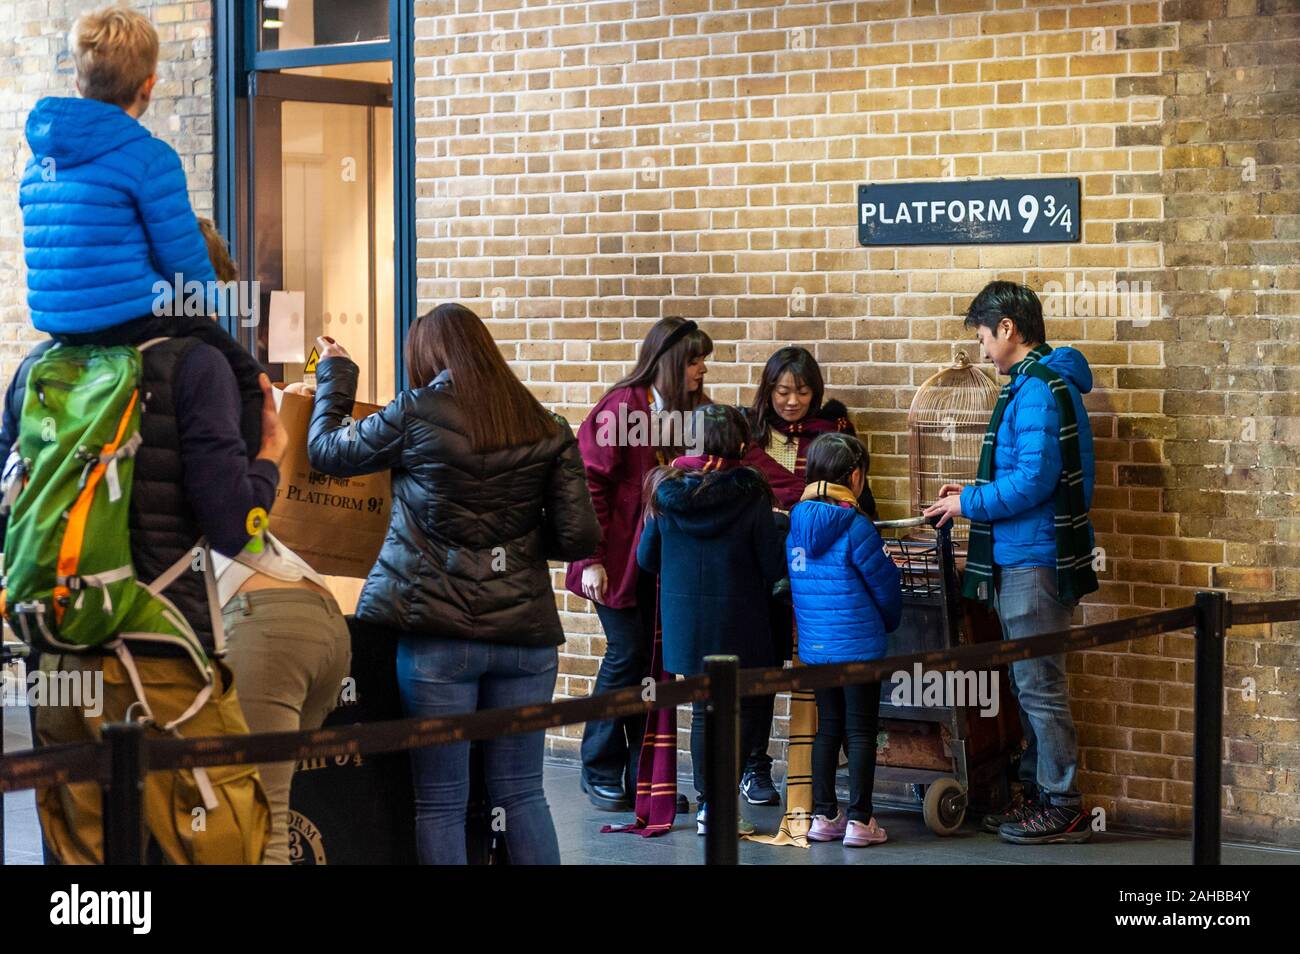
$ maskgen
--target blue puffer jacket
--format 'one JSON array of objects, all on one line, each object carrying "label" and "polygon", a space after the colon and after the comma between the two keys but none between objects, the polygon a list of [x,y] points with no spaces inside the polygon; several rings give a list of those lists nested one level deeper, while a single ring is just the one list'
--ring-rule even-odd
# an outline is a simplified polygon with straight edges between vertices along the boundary
[{"label": "blue puffer jacket", "polygon": [[[1054,495],[1061,470],[1059,438],[1060,417],[1057,405],[1046,383],[1020,374],[1014,382],[1012,396],[995,437],[992,482],[979,487],[967,485],[960,495],[963,516],[992,523],[994,563],[1000,567],[1056,566],[1057,556]],[[1090,423],[1080,395],[1092,390],[1092,374],[1084,355],[1074,348],[1061,346],[1040,360],[1066,380],[1079,426],[1079,442],[1086,505],[1091,506],[1095,481],[1095,460]]]},{"label": "blue puffer jacket", "polygon": [[828,664],[878,659],[886,654],[886,634],[898,628],[901,617],[901,585],[899,567],[885,554],[882,539],[870,520],[851,507],[811,500],[797,504],[790,513],[791,526],[786,545],[790,581],[797,624],[799,658],[806,664]]},{"label": "blue puffer jacket", "polygon": [[[185,176],[177,153],[119,107],[94,100],[75,98],[42,98],[27,117],[26,136],[33,153],[21,180],[19,199],[23,217],[29,305],[35,328],[50,333],[89,333],[155,312],[155,305],[170,307],[174,277],[205,283],[216,279],[189,200]],[[155,283],[167,285],[160,298]]]}]

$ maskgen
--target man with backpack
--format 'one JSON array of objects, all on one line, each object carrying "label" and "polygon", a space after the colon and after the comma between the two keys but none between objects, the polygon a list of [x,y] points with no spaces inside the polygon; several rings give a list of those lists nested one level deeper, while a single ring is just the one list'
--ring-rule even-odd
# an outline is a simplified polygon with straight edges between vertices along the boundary
[{"label": "man with backpack", "polygon": [[[7,470],[31,461],[26,474],[16,474],[5,542],[6,614],[12,628],[40,651],[40,670],[102,678],[103,711],[95,716],[70,706],[40,706],[35,716],[38,745],[98,740],[102,724],[145,716],[151,731],[191,737],[248,733],[228,669],[215,657],[222,637],[220,609],[211,598],[211,548],[231,557],[243,548],[272,506],[287,438],[267,387],[260,454],[250,463],[239,428],[239,405],[234,376],[219,350],[194,338],[151,337],[163,320],[150,316],[87,335],[63,335],[39,346],[23,361],[6,395],[0,444],[18,447]],[[164,854],[172,863],[260,863],[269,829],[269,810],[254,765],[149,773],[144,794],[145,823]],[[102,862],[101,796],[97,784],[77,783],[38,791],[38,812],[47,844],[63,864]],[[106,409],[98,419],[135,420],[124,428],[141,436],[131,453],[117,457],[69,453],[47,436],[66,430],[76,439],[95,433],[78,412],[76,390],[85,390],[88,404]],[[94,401],[96,379],[106,379],[120,362],[125,397]],[[42,504],[42,498],[80,497],[89,486],[89,504],[66,507],[67,519]],[[128,568],[130,575],[80,572],[70,580],[61,571],[70,559],[101,572],[109,563]],[[134,638],[117,640],[122,631],[95,627],[107,621],[130,628]],[[173,576],[151,601],[140,594]],[[78,549],[69,544],[79,525],[83,531]],[[19,590],[46,597],[23,601]]]}]

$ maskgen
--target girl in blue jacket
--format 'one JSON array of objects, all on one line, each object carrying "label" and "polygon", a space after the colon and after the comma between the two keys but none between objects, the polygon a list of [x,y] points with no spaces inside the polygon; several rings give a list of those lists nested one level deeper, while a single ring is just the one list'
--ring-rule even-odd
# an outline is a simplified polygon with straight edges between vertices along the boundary
[{"label": "girl in blue jacket", "polygon": [[[807,485],[801,501],[791,510],[787,554],[798,635],[798,654],[803,663],[813,665],[875,660],[885,655],[887,634],[898,627],[901,615],[900,571],[886,552],[872,521],[858,509],[870,461],[865,446],[853,435],[832,432],[816,439],[807,452]],[[886,833],[873,819],[872,794],[874,782],[880,682],[814,690],[819,719],[812,754],[814,817],[808,837],[816,841],[842,840],[847,847],[861,847],[886,841]],[[849,761],[850,799],[846,814],[840,813],[834,785],[839,753],[846,741]]]}]

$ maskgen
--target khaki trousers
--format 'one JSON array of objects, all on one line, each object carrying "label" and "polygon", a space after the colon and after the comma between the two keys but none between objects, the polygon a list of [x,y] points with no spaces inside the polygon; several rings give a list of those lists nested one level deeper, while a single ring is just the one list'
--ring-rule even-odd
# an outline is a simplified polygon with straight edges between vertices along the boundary
[{"label": "khaki trousers", "polygon": [[[350,671],[351,643],[346,621],[335,601],[311,590],[273,588],[235,594],[222,610],[228,646],[226,661],[234,672],[240,689],[240,703],[251,730],[256,733],[318,729],[339,699],[341,684]],[[294,852],[289,833],[290,794],[295,762],[260,764],[261,779],[271,807],[271,833],[263,864],[291,864]]]}]

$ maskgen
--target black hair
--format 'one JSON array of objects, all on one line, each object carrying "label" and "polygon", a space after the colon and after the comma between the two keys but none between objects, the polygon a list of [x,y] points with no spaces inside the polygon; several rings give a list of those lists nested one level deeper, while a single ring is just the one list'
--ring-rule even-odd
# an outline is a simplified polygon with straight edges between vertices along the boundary
[{"label": "black hair", "polygon": [[1031,347],[1046,342],[1046,336],[1040,299],[1029,287],[1009,281],[994,281],[987,284],[969,305],[963,324],[968,328],[985,327],[994,331],[1003,318],[1010,319],[1023,342]]},{"label": "black hair", "polygon": [[743,455],[743,446],[750,442],[750,429],[744,414],[734,406],[719,403],[703,405],[695,410],[693,423],[696,444],[704,455],[736,459]]},{"label": "black hair", "polygon": [[772,406],[772,394],[780,378],[789,371],[798,386],[808,386],[813,392],[808,411],[808,417],[815,417],[821,409],[824,396],[824,381],[817,361],[807,349],[795,346],[779,348],[767,361],[749,414],[755,442],[762,446],[767,445],[773,424],[778,416]]},{"label": "black hair", "polygon": [[[703,405],[694,412],[695,444],[703,455],[737,460],[742,457],[744,447],[750,443],[750,429],[744,413],[735,406],[719,403]],[[672,466],[659,466],[648,472],[643,482],[643,501],[649,516],[658,517],[660,513],[657,496],[660,485],[666,481],[681,480],[688,472]],[[711,471],[704,474],[694,492],[696,495],[705,494],[719,481],[728,478],[728,471]],[[771,505],[776,506],[776,499],[765,476],[754,468],[744,467],[740,469],[748,471],[755,486],[760,488]]]},{"label": "black hair", "polygon": [[851,487],[853,472],[861,468],[864,478],[869,468],[869,455],[867,449],[856,436],[844,433],[827,433],[817,437],[808,448],[806,468],[806,481],[810,484],[822,481]]}]

